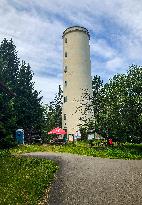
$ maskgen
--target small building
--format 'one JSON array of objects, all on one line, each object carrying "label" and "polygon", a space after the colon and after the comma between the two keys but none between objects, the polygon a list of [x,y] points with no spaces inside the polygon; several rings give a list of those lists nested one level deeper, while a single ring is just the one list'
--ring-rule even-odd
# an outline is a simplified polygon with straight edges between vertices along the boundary
[{"label": "small building", "polygon": [[22,129],[17,129],[16,132],[16,140],[18,144],[24,144],[24,130]]}]

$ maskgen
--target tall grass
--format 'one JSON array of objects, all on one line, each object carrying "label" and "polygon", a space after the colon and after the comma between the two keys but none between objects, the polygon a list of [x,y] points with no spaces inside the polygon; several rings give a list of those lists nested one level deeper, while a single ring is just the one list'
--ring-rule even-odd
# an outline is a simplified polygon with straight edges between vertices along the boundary
[{"label": "tall grass", "polygon": [[45,190],[50,184],[54,176],[54,174],[57,169],[57,165],[53,162],[49,160],[43,159],[32,158],[20,157],[15,157],[10,155],[8,151],[0,151],[0,204],[3,205],[36,205],[41,199],[43,195]]},{"label": "tall grass", "polygon": [[91,156],[97,157],[108,158],[127,159],[142,159],[142,145],[128,145],[109,147],[98,147],[100,146],[93,147],[91,148],[87,142],[80,142],[76,144],[74,144],[70,143],[66,145],[45,145],[47,146],[39,145],[41,146],[35,145],[29,145],[21,146],[15,149],[12,149],[11,152],[14,153],[19,153],[17,154],[28,152],[35,152],[39,151],[44,152],[63,152],[75,154]]}]

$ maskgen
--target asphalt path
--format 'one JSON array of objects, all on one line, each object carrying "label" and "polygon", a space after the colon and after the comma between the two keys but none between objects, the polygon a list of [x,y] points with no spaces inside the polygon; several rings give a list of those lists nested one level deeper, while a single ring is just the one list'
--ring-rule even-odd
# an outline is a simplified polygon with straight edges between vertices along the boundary
[{"label": "asphalt path", "polygon": [[53,205],[142,205],[142,160],[131,160],[109,159],[98,158],[92,157],[82,156],[64,153],[55,153],[40,152],[36,153],[29,153],[23,155],[30,156],[46,158],[54,160],[59,164],[60,168],[56,175],[56,176],[49,193],[48,203],[46,204]]}]

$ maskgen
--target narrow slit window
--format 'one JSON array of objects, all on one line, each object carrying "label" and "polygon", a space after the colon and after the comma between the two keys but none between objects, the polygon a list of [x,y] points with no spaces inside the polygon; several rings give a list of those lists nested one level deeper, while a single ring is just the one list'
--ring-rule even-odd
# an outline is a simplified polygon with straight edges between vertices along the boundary
[{"label": "narrow slit window", "polygon": [[66,74],[67,70],[67,66],[65,66],[64,71]]},{"label": "narrow slit window", "polygon": [[67,96],[65,96],[64,99],[64,103],[67,102]]},{"label": "narrow slit window", "polygon": [[64,114],[64,120],[66,120],[66,114]]},{"label": "narrow slit window", "polygon": [[65,81],[65,86],[67,86],[67,81]]},{"label": "narrow slit window", "polygon": [[65,38],[65,43],[67,43],[67,38]]},{"label": "narrow slit window", "polygon": [[67,57],[67,52],[65,52],[65,57]]}]

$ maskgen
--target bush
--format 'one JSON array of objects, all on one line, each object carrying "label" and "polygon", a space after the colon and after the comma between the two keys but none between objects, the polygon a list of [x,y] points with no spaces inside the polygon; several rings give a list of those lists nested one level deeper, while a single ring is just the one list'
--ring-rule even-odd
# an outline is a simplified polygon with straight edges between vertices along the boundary
[{"label": "bush", "polygon": [[16,141],[12,135],[8,135],[0,139],[0,149],[8,149],[13,147],[17,145]]}]

